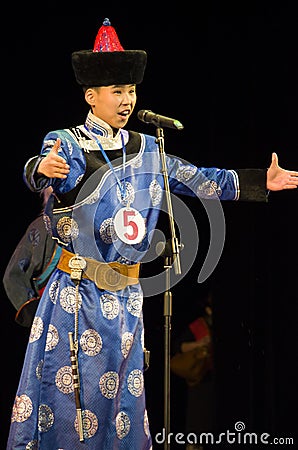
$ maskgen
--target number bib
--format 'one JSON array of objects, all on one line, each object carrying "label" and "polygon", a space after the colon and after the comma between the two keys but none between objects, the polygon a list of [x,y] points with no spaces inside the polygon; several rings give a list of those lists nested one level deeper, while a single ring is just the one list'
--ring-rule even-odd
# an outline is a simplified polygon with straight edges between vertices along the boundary
[{"label": "number bib", "polygon": [[120,209],[116,214],[114,220],[114,225],[115,231],[120,240],[128,244],[136,244],[141,242],[145,234],[145,225],[144,220],[140,213],[135,209],[130,207],[126,207]]}]

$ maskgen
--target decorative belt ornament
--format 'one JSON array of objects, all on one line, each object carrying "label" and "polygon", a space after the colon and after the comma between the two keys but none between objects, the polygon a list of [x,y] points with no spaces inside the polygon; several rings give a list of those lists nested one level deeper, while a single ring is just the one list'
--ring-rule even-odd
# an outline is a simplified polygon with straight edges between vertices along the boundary
[{"label": "decorative belt ornament", "polygon": [[83,278],[87,278],[93,281],[99,289],[105,290],[109,290],[113,292],[123,289],[129,285],[137,284],[139,281],[139,277],[140,263],[130,265],[122,264],[118,262],[114,262],[106,263],[95,260],[91,258],[83,257],[74,254],[62,248],[62,253],[57,266],[60,270],[71,274],[71,279],[74,280]]}]

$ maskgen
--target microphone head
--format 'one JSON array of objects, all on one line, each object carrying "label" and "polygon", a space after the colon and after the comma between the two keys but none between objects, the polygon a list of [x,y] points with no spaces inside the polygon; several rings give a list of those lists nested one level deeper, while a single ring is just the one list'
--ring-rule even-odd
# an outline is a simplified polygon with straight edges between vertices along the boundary
[{"label": "microphone head", "polygon": [[183,126],[178,120],[167,117],[157,114],[154,113],[150,110],[140,110],[137,114],[138,119],[148,124],[152,124],[160,128],[160,127],[164,127],[173,128],[178,130],[182,130],[184,128]]},{"label": "microphone head", "polygon": [[146,122],[145,119],[147,113],[152,111],[144,110],[140,110],[137,114],[138,119],[144,122]]}]

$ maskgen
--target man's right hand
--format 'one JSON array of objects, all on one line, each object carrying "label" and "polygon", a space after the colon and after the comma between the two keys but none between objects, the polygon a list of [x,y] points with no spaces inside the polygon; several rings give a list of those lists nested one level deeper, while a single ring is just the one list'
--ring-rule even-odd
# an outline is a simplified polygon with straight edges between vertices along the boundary
[{"label": "man's right hand", "polygon": [[47,155],[47,156],[42,159],[37,169],[37,173],[44,175],[49,178],[59,178],[63,179],[67,178],[70,168],[63,157],[59,156],[58,153],[61,144],[61,140],[62,139],[58,138],[51,150]]}]

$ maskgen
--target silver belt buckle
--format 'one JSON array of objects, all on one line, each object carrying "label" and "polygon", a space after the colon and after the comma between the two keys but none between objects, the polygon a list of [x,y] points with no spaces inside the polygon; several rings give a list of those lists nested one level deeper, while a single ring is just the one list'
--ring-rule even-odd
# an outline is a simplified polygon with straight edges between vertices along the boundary
[{"label": "silver belt buckle", "polygon": [[72,257],[69,261],[68,265],[71,270],[71,277],[72,281],[77,282],[81,281],[82,276],[87,264],[86,265],[86,260],[82,257],[76,254],[76,255]]}]

